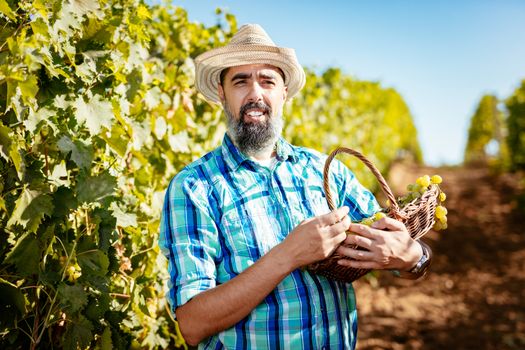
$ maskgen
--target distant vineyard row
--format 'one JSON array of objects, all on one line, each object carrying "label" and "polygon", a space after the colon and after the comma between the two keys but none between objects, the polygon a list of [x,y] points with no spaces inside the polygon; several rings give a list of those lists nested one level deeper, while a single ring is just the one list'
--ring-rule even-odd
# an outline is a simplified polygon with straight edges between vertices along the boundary
[{"label": "distant vineyard row", "polygon": [[486,162],[503,170],[525,170],[525,80],[523,80],[510,97],[500,101],[495,95],[486,95],[482,97],[472,118],[470,124],[464,158],[466,163]]}]

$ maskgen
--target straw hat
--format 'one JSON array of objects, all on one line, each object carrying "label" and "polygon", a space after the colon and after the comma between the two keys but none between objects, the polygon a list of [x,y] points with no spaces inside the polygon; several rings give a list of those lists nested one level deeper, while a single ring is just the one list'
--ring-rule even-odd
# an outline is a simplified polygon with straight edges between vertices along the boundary
[{"label": "straw hat", "polygon": [[228,44],[222,47],[210,50],[198,56],[195,60],[196,73],[195,80],[196,89],[203,94],[208,101],[220,103],[220,99],[218,95],[218,86],[221,71],[229,67],[251,64],[269,64],[279,68],[284,72],[285,84],[288,88],[288,100],[301,90],[305,83],[305,73],[298,61],[294,50],[290,48],[281,48],[276,46],[262,27],[256,24],[246,24],[241,27]]}]

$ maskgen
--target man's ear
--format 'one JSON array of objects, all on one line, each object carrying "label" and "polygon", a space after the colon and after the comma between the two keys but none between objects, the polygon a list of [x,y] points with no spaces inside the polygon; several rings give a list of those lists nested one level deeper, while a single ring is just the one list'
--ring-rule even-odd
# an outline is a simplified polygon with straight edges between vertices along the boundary
[{"label": "man's ear", "polygon": [[286,85],[283,90],[283,101],[285,101],[286,100],[288,91],[288,87]]},{"label": "man's ear", "polygon": [[218,86],[218,94],[221,101],[222,103],[224,100],[224,91],[221,83],[219,83]]}]

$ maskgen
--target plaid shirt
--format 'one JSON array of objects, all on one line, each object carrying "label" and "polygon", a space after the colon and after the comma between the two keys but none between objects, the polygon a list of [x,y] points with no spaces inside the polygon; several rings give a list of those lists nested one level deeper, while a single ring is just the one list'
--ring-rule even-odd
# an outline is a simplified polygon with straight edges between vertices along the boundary
[{"label": "plaid shirt", "polygon": [[[292,146],[281,138],[277,144],[277,162],[269,169],[249,159],[236,148],[226,134],[222,145],[186,167],[172,180],[166,194],[161,224],[160,247],[169,260],[170,286],[168,297],[173,310],[201,292],[232,279],[285,239],[288,233],[305,219],[330,212],[323,190],[322,173],[326,156],[310,149]],[[298,268],[289,275],[245,318],[232,327],[206,339],[198,347],[205,349],[351,349],[355,348],[357,329],[357,317],[354,291],[351,284],[337,282]],[[373,195],[361,186],[350,171],[336,159],[331,166],[331,184],[337,206],[349,205],[351,219],[355,221],[371,215],[380,209]]]}]

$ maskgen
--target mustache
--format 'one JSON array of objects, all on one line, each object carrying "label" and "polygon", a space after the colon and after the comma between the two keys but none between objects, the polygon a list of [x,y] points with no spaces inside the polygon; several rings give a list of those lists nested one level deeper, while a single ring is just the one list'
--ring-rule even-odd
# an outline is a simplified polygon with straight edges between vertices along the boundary
[{"label": "mustache", "polygon": [[271,110],[270,106],[269,106],[263,102],[249,102],[241,107],[239,116],[240,115],[242,121],[242,117],[246,112],[247,110],[252,109],[259,109],[263,110],[266,114],[270,116],[271,112]]}]

